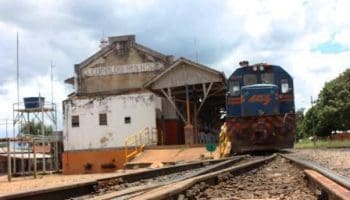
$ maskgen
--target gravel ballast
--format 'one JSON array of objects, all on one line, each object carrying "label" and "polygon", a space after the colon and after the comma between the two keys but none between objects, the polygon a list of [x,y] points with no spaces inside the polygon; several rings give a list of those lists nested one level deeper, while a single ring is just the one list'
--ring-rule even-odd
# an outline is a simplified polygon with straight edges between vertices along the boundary
[{"label": "gravel ballast", "polygon": [[188,199],[267,199],[317,199],[317,195],[308,188],[304,175],[303,171],[291,164],[285,159],[278,156],[276,159],[265,165],[259,168],[237,176],[233,176],[231,173],[224,174],[218,177],[218,184],[214,185],[197,184],[187,191],[186,195]]}]

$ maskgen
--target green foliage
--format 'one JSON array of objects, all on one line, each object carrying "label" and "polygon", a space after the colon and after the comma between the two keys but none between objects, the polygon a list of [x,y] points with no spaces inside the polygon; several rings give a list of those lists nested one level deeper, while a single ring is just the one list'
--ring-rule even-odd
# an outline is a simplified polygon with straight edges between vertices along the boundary
[{"label": "green foliage", "polygon": [[297,139],[301,139],[305,137],[306,136],[304,130],[303,123],[305,115],[304,117],[304,110],[306,109],[302,108],[296,111],[296,133]]},{"label": "green foliage", "polygon": [[[38,122],[31,121],[24,124],[21,129],[21,134],[27,134],[38,135],[42,135],[41,128],[42,123]],[[50,126],[44,125],[44,134],[47,135],[51,135],[53,131],[52,126]]]},{"label": "green foliage", "polygon": [[304,129],[307,134],[312,136],[313,130],[312,120],[314,120],[315,130],[317,136],[329,136],[333,130],[350,130],[350,69],[348,69],[335,79],[329,82],[327,82],[319,94],[317,104],[311,109],[309,109],[305,116],[304,125]]}]

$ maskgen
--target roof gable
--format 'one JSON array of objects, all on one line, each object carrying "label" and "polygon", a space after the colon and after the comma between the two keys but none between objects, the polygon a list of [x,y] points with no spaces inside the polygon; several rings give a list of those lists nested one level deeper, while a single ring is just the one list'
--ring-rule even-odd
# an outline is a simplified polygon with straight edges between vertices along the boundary
[{"label": "roof gable", "polygon": [[166,63],[172,62],[173,56],[168,56],[146,47],[135,42],[135,35],[127,35],[123,36],[109,37],[108,42],[109,40],[108,45],[102,48],[98,51],[83,61],[79,64],[78,65],[78,69],[80,69],[84,68],[100,58],[102,58],[108,56],[114,52],[116,52],[120,51],[124,48],[128,49],[133,48],[140,52],[148,55],[162,61]]},{"label": "roof gable", "polygon": [[147,83],[146,82],[145,87],[149,87],[152,89],[158,89],[165,88],[182,86],[187,84],[192,85],[213,82],[225,82],[225,77],[223,73],[184,58],[180,58],[169,67],[162,72],[158,75],[153,78]]}]

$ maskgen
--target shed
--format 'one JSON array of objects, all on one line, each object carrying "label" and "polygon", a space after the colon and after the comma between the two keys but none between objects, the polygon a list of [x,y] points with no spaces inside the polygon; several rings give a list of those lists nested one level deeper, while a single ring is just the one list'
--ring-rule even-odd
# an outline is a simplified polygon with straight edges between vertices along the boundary
[{"label": "shed", "polygon": [[145,84],[145,87],[157,94],[166,98],[169,103],[176,112],[179,117],[184,124],[184,136],[186,144],[190,144],[197,143],[199,129],[209,125],[202,125],[210,123],[211,128],[215,127],[217,129],[220,123],[219,118],[220,120],[219,111],[225,107],[226,78],[223,72],[220,72],[206,66],[181,57],[155,77]]}]

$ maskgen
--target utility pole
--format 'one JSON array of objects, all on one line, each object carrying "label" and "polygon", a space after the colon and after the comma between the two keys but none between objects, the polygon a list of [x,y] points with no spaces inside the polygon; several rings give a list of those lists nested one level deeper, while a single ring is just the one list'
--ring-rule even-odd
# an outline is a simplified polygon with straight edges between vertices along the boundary
[{"label": "utility pole", "polygon": [[[19,106],[20,102],[19,97],[19,83],[20,85],[19,76],[19,34],[17,31],[16,38],[16,69],[17,87],[17,110],[19,110]],[[14,156],[13,161],[13,173],[17,172],[16,171],[16,159]],[[15,124],[13,121],[13,137],[16,138],[15,131]],[[15,154],[16,152],[16,144],[17,143],[13,142],[13,148]],[[22,128],[23,127],[19,124],[17,125],[18,129],[17,129],[19,133],[20,128]],[[15,120],[14,118],[13,120]]]},{"label": "utility pole", "polygon": [[314,147],[316,147],[316,135],[315,130],[314,117],[315,119],[314,113],[315,113],[313,109],[313,105],[314,103],[312,95],[311,98],[311,108],[313,113],[312,120],[312,125],[313,135],[313,139]]},{"label": "utility pole", "polygon": [[195,36],[194,41],[195,55],[195,59],[197,63],[199,62],[198,58],[198,54],[197,43],[196,37]]},{"label": "utility pole", "polygon": [[16,61],[17,71],[17,109],[19,109],[19,35],[17,31],[17,41],[16,56],[16,60],[17,62]]},{"label": "utility pole", "polygon": [[5,127],[6,125],[6,138],[8,138],[8,120],[7,118],[5,123],[6,123]]}]

